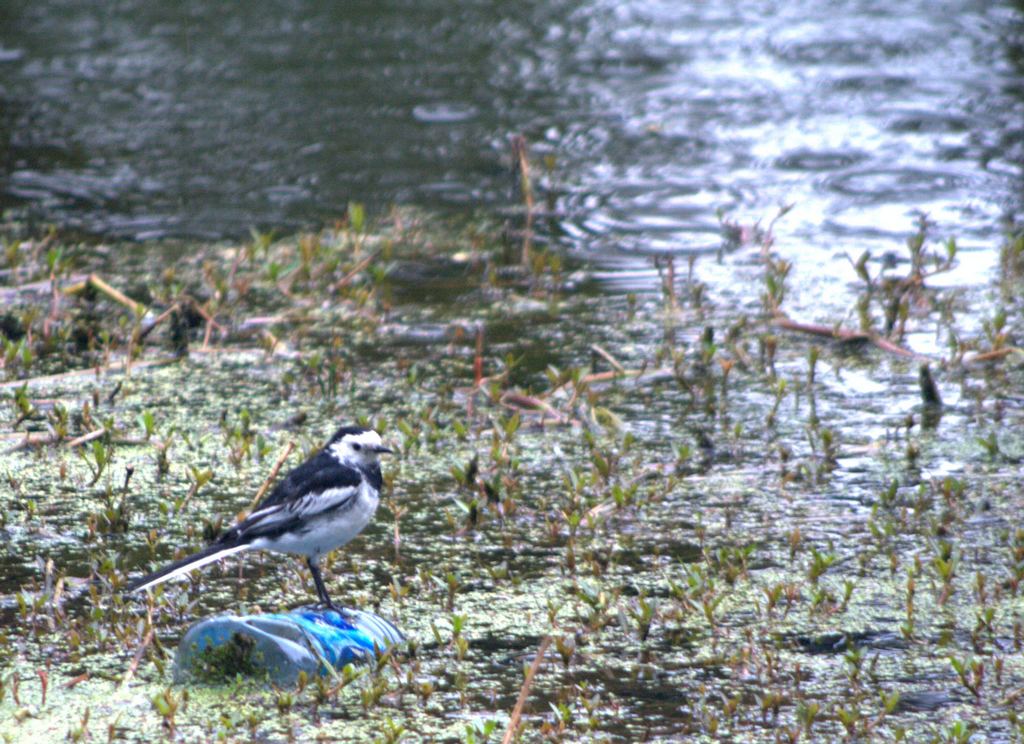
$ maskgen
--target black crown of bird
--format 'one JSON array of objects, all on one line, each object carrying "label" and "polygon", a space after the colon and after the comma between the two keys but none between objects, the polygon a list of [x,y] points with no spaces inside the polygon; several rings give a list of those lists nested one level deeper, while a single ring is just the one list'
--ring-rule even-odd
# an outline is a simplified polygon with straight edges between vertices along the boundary
[{"label": "black crown of bird", "polygon": [[128,592],[139,591],[187,573],[226,556],[248,550],[259,549],[304,556],[313,578],[320,604],[327,608],[342,611],[328,595],[319,566],[320,557],[348,543],[368,525],[378,506],[382,484],[379,455],[391,452],[376,431],[357,426],[339,428],[322,449],[302,464],[287,473],[249,515],[226,531],[202,550],[131,582],[127,587]]}]

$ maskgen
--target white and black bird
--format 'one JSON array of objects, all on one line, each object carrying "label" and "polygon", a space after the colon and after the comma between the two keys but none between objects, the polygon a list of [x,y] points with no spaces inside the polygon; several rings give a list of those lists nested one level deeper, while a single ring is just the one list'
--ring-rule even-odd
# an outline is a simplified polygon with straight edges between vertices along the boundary
[{"label": "white and black bird", "polygon": [[132,582],[126,587],[129,592],[145,589],[232,554],[252,549],[259,549],[305,556],[314,581],[320,602],[329,609],[340,610],[329,598],[319,567],[319,561],[323,555],[348,543],[366,527],[378,507],[382,482],[379,455],[392,452],[383,443],[378,433],[369,429],[351,426],[339,429],[320,452],[288,473],[250,515],[227,531],[203,550]]}]

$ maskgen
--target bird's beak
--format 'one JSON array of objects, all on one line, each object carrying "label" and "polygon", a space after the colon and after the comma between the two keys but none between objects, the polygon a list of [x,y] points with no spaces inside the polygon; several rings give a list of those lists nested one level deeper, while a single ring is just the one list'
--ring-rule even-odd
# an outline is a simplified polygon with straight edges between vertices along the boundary
[{"label": "bird's beak", "polygon": [[385,454],[393,454],[393,450],[389,447],[382,445],[374,447],[374,451],[378,453]]}]

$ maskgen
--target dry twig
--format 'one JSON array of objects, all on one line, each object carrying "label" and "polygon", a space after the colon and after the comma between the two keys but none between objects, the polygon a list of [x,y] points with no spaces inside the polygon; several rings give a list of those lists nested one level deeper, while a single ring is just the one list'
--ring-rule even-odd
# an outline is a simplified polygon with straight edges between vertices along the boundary
[{"label": "dry twig", "polygon": [[271,471],[258,490],[248,507],[248,511],[252,511],[260,501],[273,482],[276,478],[282,466],[296,446],[293,441],[289,441],[276,462]]},{"label": "dry twig", "polygon": [[510,744],[518,730],[523,710],[535,677],[543,660],[546,651],[553,638],[548,634],[542,641],[527,673],[501,744]]},{"label": "dry twig", "polygon": [[874,334],[837,327],[802,323],[793,320],[784,315],[778,315],[772,321],[775,326],[786,330],[804,333],[820,337],[833,339],[845,343],[868,342],[885,351],[902,357],[926,360],[927,357],[899,345],[881,336]]},{"label": "dry twig", "polygon": [[[85,375],[94,374],[98,375],[102,372],[125,372],[130,363],[126,360],[118,362],[112,362],[108,364],[84,369],[72,370],[66,372],[30,378],[14,380],[0,383],[0,389],[6,389],[20,387],[24,385],[33,386]],[[180,361],[177,357],[159,359],[135,361],[130,364],[132,369],[162,366]]]},{"label": "dry twig", "polygon": [[145,314],[146,308],[143,304],[136,302],[108,283],[97,274],[92,273],[83,281],[65,287],[63,291],[66,294],[76,294],[84,290],[87,286],[91,286],[98,291],[106,295],[111,299],[128,308],[139,317]]},{"label": "dry twig", "polygon": [[128,682],[133,678],[143,654],[153,640],[154,636],[154,630],[151,624],[150,628],[135,653],[129,667],[121,681],[121,687],[126,686]]}]

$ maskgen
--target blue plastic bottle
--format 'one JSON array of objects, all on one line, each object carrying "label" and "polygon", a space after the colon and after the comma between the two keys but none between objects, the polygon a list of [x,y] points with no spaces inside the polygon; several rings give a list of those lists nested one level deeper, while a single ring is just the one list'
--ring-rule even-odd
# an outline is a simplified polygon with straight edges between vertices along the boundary
[{"label": "blue plastic bottle", "polygon": [[358,610],[346,610],[345,614],[332,610],[301,608],[289,612],[260,615],[222,615],[204,620],[192,626],[181,640],[175,658],[175,682],[233,679],[239,674],[256,678],[264,677],[275,685],[293,685],[303,670],[309,676],[328,673],[329,668],[339,669],[349,663],[372,659],[379,652],[404,641],[404,636],[393,624],[374,614]]}]

